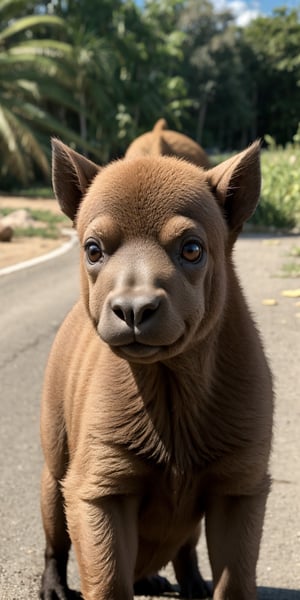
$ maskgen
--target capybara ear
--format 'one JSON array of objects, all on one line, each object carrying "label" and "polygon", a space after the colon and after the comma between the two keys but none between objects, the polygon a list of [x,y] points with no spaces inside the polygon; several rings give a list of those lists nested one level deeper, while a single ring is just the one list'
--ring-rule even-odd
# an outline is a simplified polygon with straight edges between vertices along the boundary
[{"label": "capybara ear", "polygon": [[54,137],[52,140],[52,181],[55,195],[63,212],[74,221],[82,198],[90,184],[101,168],[91,161],[73,150]]},{"label": "capybara ear", "polygon": [[259,200],[261,182],[260,167],[260,142],[254,142],[249,148],[211,169],[207,173],[208,181],[223,211],[230,230],[237,233],[241,230],[244,222],[252,216]]},{"label": "capybara ear", "polygon": [[163,118],[161,118],[154,124],[153,128],[153,132],[156,133],[161,133],[161,131],[168,129],[168,125],[167,121]]},{"label": "capybara ear", "polygon": [[155,132],[153,136],[153,140],[151,146],[149,154],[151,156],[165,156],[167,155],[172,156],[173,152],[172,150],[162,135],[161,132]]}]

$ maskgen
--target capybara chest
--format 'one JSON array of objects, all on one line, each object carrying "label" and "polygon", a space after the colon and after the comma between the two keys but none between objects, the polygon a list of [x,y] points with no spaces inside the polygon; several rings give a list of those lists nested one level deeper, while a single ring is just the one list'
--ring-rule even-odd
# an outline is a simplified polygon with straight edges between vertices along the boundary
[{"label": "capybara chest", "polygon": [[204,498],[196,472],[193,480],[190,473],[188,478],[178,474],[174,468],[167,476],[157,476],[152,482],[148,492],[142,499],[139,515],[139,550],[136,568],[138,578],[148,571],[150,564],[153,571],[158,570],[174,557],[176,550],[180,548],[187,538],[193,534],[204,512]]}]

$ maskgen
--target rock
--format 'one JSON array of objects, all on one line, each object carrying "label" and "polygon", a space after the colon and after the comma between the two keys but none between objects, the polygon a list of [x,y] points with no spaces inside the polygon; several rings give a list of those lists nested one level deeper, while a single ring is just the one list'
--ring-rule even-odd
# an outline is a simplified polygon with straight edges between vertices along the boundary
[{"label": "rock", "polygon": [[10,242],[13,236],[14,230],[13,232],[13,228],[9,225],[6,225],[1,222],[0,223],[0,242]]},{"label": "rock", "polygon": [[32,227],[36,226],[36,221],[31,217],[29,212],[25,209],[21,209],[12,212],[5,216],[1,218],[2,225],[6,225],[15,228],[21,228]]}]

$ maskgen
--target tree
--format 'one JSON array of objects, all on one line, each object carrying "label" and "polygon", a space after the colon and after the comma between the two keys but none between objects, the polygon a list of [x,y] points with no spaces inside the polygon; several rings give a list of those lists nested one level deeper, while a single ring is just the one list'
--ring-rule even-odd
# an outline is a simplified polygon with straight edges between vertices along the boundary
[{"label": "tree", "polygon": [[281,8],[275,10],[271,17],[259,17],[244,29],[244,39],[251,50],[254,58],[252,65],[252,75],[256,87],[257,132],[260,137],[269,132],[277,142],[283,144],[292,139],[297,129],[299,118],[300,94],[300,62],[299,58],[300,36],[300,10],[294,9]]},{"label": "tree", "polygon": [[91,149],[92,154],[102,162],[107,162],[110,156],[111,148],[111,139],[117,134],[116,109],[116,98],[118,94],[118,82],[116,77],[117,61],[115,53],[110,41],[103,37],[97,37],[83,27],[68,26],[68,39],[72,48],[69,59],[69,72],[72,82],[73,97],[76,104],[76,124],[74,118],[70,122],[79,134],[81,141],[79,145],[83,151],[87,148]]},{"label": "tree", "polygon": [[[60,119],[59,112],[63,106],[75,111],[76,107],[72,95],[67,89],[72,87],[65,61],[70,56],[71,48],[67,43],[49,38],[47,32],[61,30],[65,27],[63,20],[56,16],[44,15],[26,15],[25,3],[17,0],[3,0],[0,9],[0,21],[2,25],[0,32],[0,146],[2,157],[1,174],[3,178],[9,176],[25,184],[34,177],[36,168],[45,176],[49,176],[49,137],[54,134],[63,135],[67,140],[79,141],[79,136],[69,130]],[[47,110],[47,103],[56,106],[57,116]],[[15,17],[21,13],[23,9],[23,16]],[[36,33],[41,37],[34,37]]]},{"label": "tree", "polygon": [[119,153],[118,133],[119,129],[118,112],[123,99],[122,83],[120,79],[121,64],[125,58],[120,53],[119,34],[119,22],[124,9],[122,0],[105,0],[101,3],[97,0],[90,0],[88,3],[82,0],[58,0],[47,4],[47,10],[61,16],[66,24],[67,38],[72,48],[68,63],[69,73],[72,80],[72,93],[77,106],[77,115],[67,113],[67,118],[69,125],[79,132],[82,142],[86,142],[92,154],[102,162],[106,162],[111,156]]},{"label": "tree", "polygon": [[223,148],[244,145],[253,119],[247,78],[243,67],[241,39],[232,15],[228,10],[216,11],[212,3],[208,0],[187,0],[182,6],[178,19],[178,26],[185,33],[184,52],[184,70],[188,88],[188,95],[192,102],[189,118],[185,121],[186,125],[185,129],[191,133],[195,131],[195,125],[191,126],[194,120],[196,124],[196,139],[206,146]]},{"label": "tree", "polygon": [[181,116],[187,102],[185,81],[181,71],[183,34],[175,28],[174,7],[179,4],[178,0],[164,0],[163,2],[156,0],[147,1],[142,11],[134,2],[128,0],[115,17],[117,22],[117,33],[116,44],[119,60],[119,74],[121,97],[119,102],[117,118],[119,123],[118,137],[123,149],[136,135],[152,127],[155,121],[161,116],[165,116],[169,122],[180,128]]}]

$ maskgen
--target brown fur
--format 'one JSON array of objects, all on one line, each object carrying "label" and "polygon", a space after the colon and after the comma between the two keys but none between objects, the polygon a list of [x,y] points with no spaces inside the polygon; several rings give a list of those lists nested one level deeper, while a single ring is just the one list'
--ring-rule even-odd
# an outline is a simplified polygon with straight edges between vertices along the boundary
[{"label": "brown fur", "polygon": [[134,582],[144,581],[172,560],[183,598],[205,598],[208,591],[197,566],[196,549],[200,521],[205,514],[207,542],[213,577],[214,600],[254,600],[256,596],[255,574],[269,482],[268,469],[272,424],[272,383],[262,346],[239,285],[232,261],[232,246],[244,222],[256,207],[260,185],[258,144],[207,172],[175,157],[144,157],[112,163],[102,170],[61,143],[54,140],[53,175],[55,193],[63,209],[76,223],[81,247],[81,297],[67,317],[56,337],[47,367],[42,404],[41,432],[45,461],[42,488],[42,512],[47,545],[41,597],[48,600],[54,590],[60,600],[67,598],[66,569],[70,540],[75,546],[84,600],[132,600]]},{"label": "brown fur", "polygon": [[169,130],[167,123],[164,119],[159,119],[154,126],[152,131],[144,134],[135,139],[129,146],[125,154],[126,158],[135,158],[141,156],[156,156],[161,155],[176,156],[184,159],[198,166],[205,168],[210,168],[210,163],[209,158],[201,146],[187,136],[176,131]]}]

